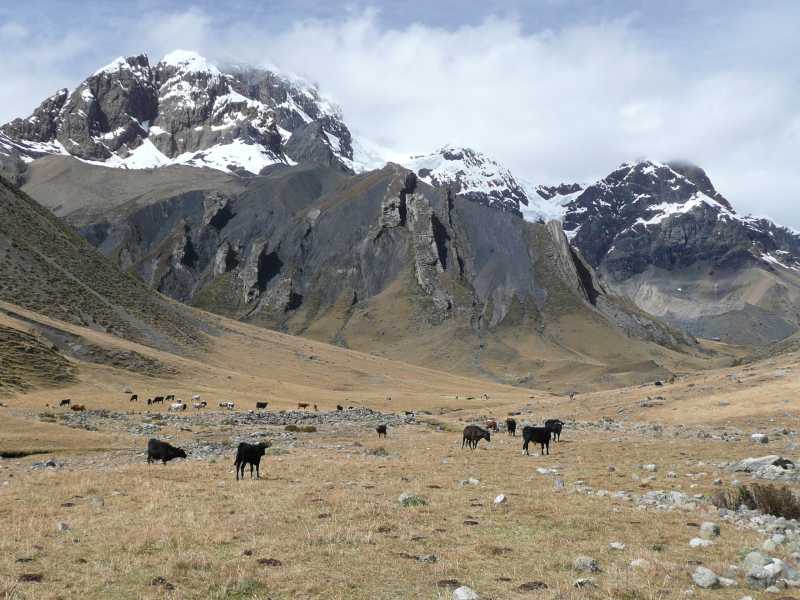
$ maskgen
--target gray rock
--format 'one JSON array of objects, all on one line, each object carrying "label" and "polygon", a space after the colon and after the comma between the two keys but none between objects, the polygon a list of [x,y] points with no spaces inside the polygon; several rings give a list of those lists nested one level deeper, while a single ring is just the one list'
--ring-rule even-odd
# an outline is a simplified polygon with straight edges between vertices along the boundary
[{"label": "gray rock", "polygon": [[70,525],[67,523],[62,521],[57,523],[56,526],[57,531],[62,532],[70,531],[71,529]]},{"label": "gray rock", "polygon": [[696,537],[689,540],[689,546],[693,548],[703,548],[713,546],[713,541]]},{"label": "gray rock", "polygon": [[767,435],[762,433],[755,433],[751,435],[751,440],[754,442],[763,444],[767,444],[769,441],[769,439]]},{"label": "gray rock", "polygon": [[470,588],[466,586],[462,586],[453,591],[452,596],[452,600],[480,600],[480,596],[476,592]]},{"label": "gray rock", "polygon": [[428,504],[427,500],[424,497],[416,495],[410,492],[404,492],[398,497],[398,501],[402,507],[407,507],[424,506]]},{"label": "gray rock", "polygon": [[618,551],[622,551],[626,548],[625,544],[624,544],[620,542],[612,542],[610,543],[609,544],[609,549]]},{"label": "gray rock", "polygon": [[595,573],[600,571],[600,567],[598,561],[592,557],[586,556],[580,556],[575,559],[573,566],[573,570],[580,572],[588,572]]},{"label": "gray rock", "polygon": [[708,589],[714,588],[719,586],[719,578],[713,571],[705,567],[701,566],[697,567],[692,575],[693,582],[701,588]]},{"label": "gray rock", "polygon": [[505,495],[501,494],[495,497],[493,502],[494,506],[498,506],[503,505],[507,503],[507,498]]},{"label": "gray rock", "polygon": [[480,484],[480,480],[473,478],[469,478],[465,480],[462,480],[459,482],[462,487],[465,486],[469,485],[476,486]]},{"label": "gray rock", "polygon": [[629,566],[634,569],[644,569],[649,568],[650,562],[645,559],[636,559],[630,562]]},{"label": "gray rock", "polygon": [[592,578],[580,578],[573,581],[573,588],[584,589],[594,588],[597,587]]},{"label": "gray rock", "polygon": [[718,524],[711,522],[703,522],[700,527],[700,537],[707,539],[712,539],[718,537],[720,534],[720,527]]},{"label": "gray rock", "polygon": [[649,472],[655,472],[659,469],[658,468],[656,464],[650,463],[651,464],[646,464],[642,466],[642,469]]}]

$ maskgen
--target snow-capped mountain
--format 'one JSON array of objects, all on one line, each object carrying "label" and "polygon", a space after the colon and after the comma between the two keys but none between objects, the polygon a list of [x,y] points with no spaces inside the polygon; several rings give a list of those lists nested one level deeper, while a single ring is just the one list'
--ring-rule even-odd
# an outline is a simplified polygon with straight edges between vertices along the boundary
[{"label": "snow-capped mountain", "polygon": [[614,290],[629,297],[645,310],[698,335],[743,343],[775,341],[800,328],[800,235],[769,220],[738,214],[728,200],[718,192],[702,169],[686,163],[663,163],[647,160],[622,165],[604,178],[580,191],[555,194],[552,199],[572,197],[564,206],[563,226],[571,242],[602,275]]},{"label": "snow-capped mountain", "polygon": [[178,164],[257,174],[272,165],[301,163],[336,164],[352,169],[352,151],[350,133],[343,121],[340,110],[321,95],[317,89],[301,80],[270,71],[250,68],[231,68],[224,72],[196,53],[178,50],[169,54],[153,66],[146,55],[118,59],[96,71],[71,92],[64,88],[43,102],[28,119],[17,119],[1,127],[0,152],[26,162],[46,154],[68,154],[84,160],[122,168],[149,168]]},{"label": "snow-capped mountain", "polygon": [[[700,255],[705,259],[730,259],[731,245],[741,246],[751,256],[792,269],[800,268],[800,236],[767,220],[739,215],[726,198],[719,193],[701,168],[683,163],[666,164],[648,160],[620,166],[605,178],[579,192],[565,207],[564,228],[568,236],[594,266],[604,264],[611,275],[624,277],[651,264],[664,269],[694,263]],[[663,252],[649,252],[650,258],[645,259],[641,249],[667,244]],[[640,256],[636,261],[631,261],[631,251]]]},{"label": "snow-capped mountain", "polygon": [[469,148],[460,148],[452,146],[445,146],[430,154],[411,156],[401,162],[402,166],[414,171],[421,180],[436,187],[447,187],[457,196],[505,211],[521,214],[521,210],[528,205],[529,199],[521,183],[512,175],[510,171],[488,156]]}]

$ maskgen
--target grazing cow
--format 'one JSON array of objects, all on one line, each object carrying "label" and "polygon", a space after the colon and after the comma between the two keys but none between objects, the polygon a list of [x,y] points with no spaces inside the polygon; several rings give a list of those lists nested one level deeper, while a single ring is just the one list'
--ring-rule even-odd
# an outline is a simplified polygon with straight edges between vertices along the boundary
[{"label": "grazing cow", "polygon": [[148,464],[154,461],[162,461],[164,466],[169,461],[178,458],[187,458],[186,452],[183,449],[175,447],[168,443],[160,441],[152,437],[148,442],[147,451],[147,460]]},{"label": "grazing cow", "polygon": [[270,446],[270,442],[262,442],[258,444],[250,444],[243,442],[238,445],[235,461],[236,475],[236,480],[239,480],[239,474],[241,470],[241,478],[244,478],[245,465],[250,464],[251,480],[253,477],[253,468],[255,466],[256,478],[260,479],[259,467],[261,458],[265,455],[266,448]]},{"label": "grazing cow", "polygon": [[306,409],[310,406],[309,405],[308,403],[298,403],[298,409]]},{"label": "grazing cow", "polygon": [[387,427],[384,423],[376,427],[376,429],[379,439],[381,436],[386,437],[387,433]]},{"label": "grazing cow", "polygon": [[258,402],[257,400],[256,405],[256,409],[266,409],[268,405],[268,402]]},{"label": "grazing cow", "polygon": [[415,413],[412,411],[404,411],[404,414],[407,416],[415,416]]},{"label": "grazing cow", "polygon": [[337,411],[342,411],[344,410],[342,406],[341,405],[337,405],[336,407]]},{"label": "grazing cow", "polygon": [[129,402],[138,402],[138,395],[136,394],[132,394],[130,397]]},{"label": "grazing cow", "polygon": [[59,407],[68,406],[70,406],[71,402],[71,400],[69,399],[64,399],[59,402]]},{"label": "grazing cow", "polygon": [[552,435],[552,439],[555,441],[560,441],[560,437],[564,423],[558,419],[549,419],[545,421],[545,427],[551,431]]},{"label": "grazing cow", "polygon": [[468,425],[463,429],[462,449],[464,448],[465,444],[472,449],[475,449],[481,439],[485,439],[490,443],[490,432],[476,425]]},{"label": "grazing cow", "polygon": [[174,394],[170,394],[170,395],[165,396],[164,401],[168,403],[170,403],[175,402],[175,398]]},{"label": "grazing cow", "polygon": [[551,430],[546,427],[539,427],[525,426],[522,431],[524,443],[523,444],[523,452],[525,455],[529,455],[528,447],[530,442],[538,443],[541,447],[541,454],[544,455],[546,447],[548,456],[549,454],[549,445],[551,437]]},{"label": "grazing cow", "polygon": [[169,406],[168,410],[171,411],[184,411],[188,408],[186,403],[173,403]]},{"label": "grazing cow", "polygon": [[569,397],[571,401],[574,400],[574,396],[575,397],[577,393],[578,392],[572,391],[570,392],[569,393]]},{"label": "grazing cow", "polygon": [[193,404],[193,408],[197,409],[201,409],[206,407],[207,406],[207,402],[203,401],[204,402],[194,402]]},{"label": "grazing cow", "polygon": [[487,429],[497,432],[498,430],[498,426],[496,421],[492,419],[490,419],[486,421],[485,426]]},{"label": "grazing cow", "polygon": [[80,404],[74,404],[69,408],[74,411],[83,411],[85,410],[85,406]]},{"label": "grazing cow", "polygon": [[193,395],[191,398],[192,401],[195,402],[199,402],[201,398],[200,395]]},{"label": "grazing cow", "polygon": [[517,424],[515,419],[511,418],[507,418],[506,421],[508,435],[515,436],[516,428]]},{"label": "grazing cow", "polygon": [[219,405],[220,408],[234,409],[236,405],[232,402],[220,402]]},{"label": "grazing cow", "polygon": [[162,396],[157,396],[153,398],[152,403],[154,404],[159,403],[163,403],[164,401],[164,397]]}]

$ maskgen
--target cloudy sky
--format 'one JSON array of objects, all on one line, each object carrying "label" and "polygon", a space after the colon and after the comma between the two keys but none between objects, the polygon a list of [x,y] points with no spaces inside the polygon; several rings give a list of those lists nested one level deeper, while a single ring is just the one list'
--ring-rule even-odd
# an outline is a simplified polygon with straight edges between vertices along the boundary
[{"label": "cloudy sky", "polygon": [[687,159],[704,167],[718,188],[742,212],[766,215],[800,230],[800,1],[688,0],[654,1],[642,0],[384,0],[377,2],[322,0],[212,0],[180,1],[148,0],[28,0],[24,2],[0,2],[0,122],[28,114],[37,103],[60,87],[73,87],[88,74],[118,56],[147,52],[153,60],[176,48],[193,49],[220,63],[232,61],[277,66],[311,80],[341,105],[348,123],[358,134],[400,152],[425,152],[447,143],[471,146],[494,156],[518,175],[537,183],[594,180],[621,162],[646,157],[660,160]]}]

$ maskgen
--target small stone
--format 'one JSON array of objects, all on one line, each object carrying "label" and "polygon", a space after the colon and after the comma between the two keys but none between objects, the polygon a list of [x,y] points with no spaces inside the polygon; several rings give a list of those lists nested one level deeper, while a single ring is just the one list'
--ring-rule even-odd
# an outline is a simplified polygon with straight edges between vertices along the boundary
[{"label": "small stone", "polygon": [[565,489],[566,485],[564,480],[556,478],[555,480],[554,478],[554,490],[558,491],[561,490]]},{"label": "small stone", "polygon": [[629,566],[634,569],[645,569],[650,566],[650,562],[645,559],[638,559],[632,560]]},{"label": "small stone", "polygon": [[507,503],[507,498],[505,495],[501,494],[494,498],[494,502],[493,502],[495,506],[499,506]]},{"label": "small stone", "polygon": [[424,506],[428,503],[426,499],[422,497],[409,492],[404,492],[399,496],[398,501],[402,506],[407,507],[420,506]]},{"label": "small stone", "polygon": [[93,506],[97,508],[100,508],[104,506],[104,499],[100,496],[90,496],[88,499],[89,503]]},{"label": "small stone", "polygon": [[476,592],[470,588],[466,586],[462,586],[453,591],[452,600],[480,600],[480,596]]},{"label": "small stone", "polygon": [[723,484],[723,480],[719,478],[717,478],[712,481],[713,485],[721,485]]},{"label": "small stone", "polygon": [[650,463],[651,464],[646,464],[642,466],[642,469],[649,472],[656,472],[658,468],[656,464]]},{"label": "small stone", "polygon": [[706,567],[698,566],[692,575],[692,579],[695,584],[702,588],[707,589],[716,588],[719,584],[719,577],[712,571]]},{"label": "small stone", "polygon": [[611,473],[616,471],[616,467],[612,465],[609,465],[607,468],[608,472],[610,472]]},{"label": "small stone", "polygon": [[468,478],[470,479],[462,480],[460,482],[461,487],[469,485],[476,486],[480,484],[480,480],[473,478]]},{"label": "small stone", "polygon": [[718,578],[718,584],[721,586],[719,587],[728,588],[737,586],[737,580],[720,576]]},{"label": "small stone", "polygon": [[773,552],[777,549],[777,545],[772,539],[768,539],[763,542],[763,543],[761,547],[762,550],[769,553]]},{"label": "small stone", "polygon": [[755,433],[751,435],[751,440],[754,442],[763,444],[767,444],[769,441],[769,439],[767,435],[762,433]]},{"label": "small stone", "polygon": [[712,546],[713,542],[709,540],[696,537],[690,540],[689,546],[693,548],[703,548]]},{"label": "small stone", "polygon": [[720,533],[720,527],[718,524],[711,522],[703,522],[700,527],[700,537],[701,537],[707,540],[714,538],[719,537]]},{"label": "small stone", "polygon": [[61,532],[65,532],[70,530],[71,528],[69,524],[65,522],[58,522],[56,526],[57,531]]},{"label": "small stone", "polygon": [[625,550],[626,547],[624,543],[618,542],[612,542],[610,543],[609,544],[609,549],[614,550],[621,551]]},{"label": "small stone", "polygon": [[666,475],[667,478],[671,479],[675,479],[677,478],[677,474],[673,471],[669,471]]},{"label": "small stone", "polygon": [[596,587],[593,578],[581,578],[577,579],[573,582],[573,588],[584,589],[592,588]]},{"label": "small stone", "polygon": [[428,564],[437,562],[438,558],[437,556],[433,554],[428,554],[430,555],[420,555],[416,557],[416,561],[423,563],[428,563]]},{"label": "small stone", "polygon": [[573,565],[573,569],[579,572],[588,572],[595,573],[600,571],[599,564],[597,560],[591,557],[587,556],[580,556],[575,559]]}]

